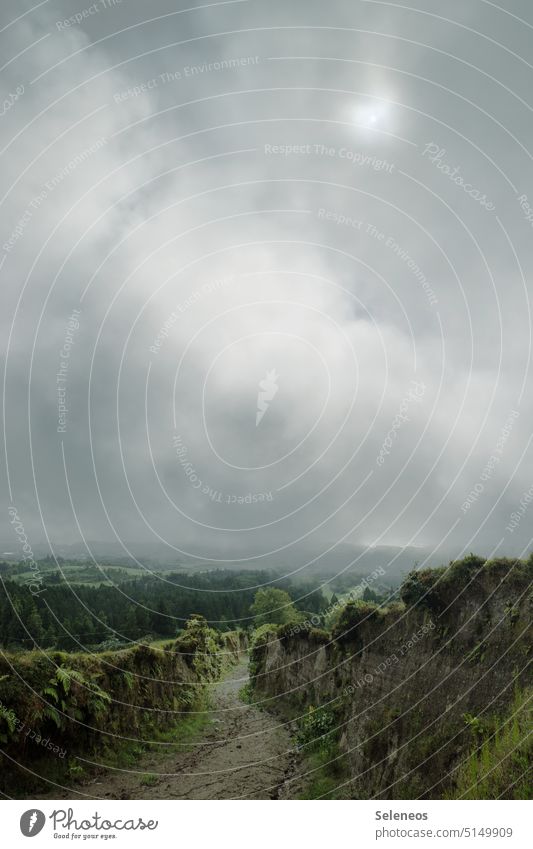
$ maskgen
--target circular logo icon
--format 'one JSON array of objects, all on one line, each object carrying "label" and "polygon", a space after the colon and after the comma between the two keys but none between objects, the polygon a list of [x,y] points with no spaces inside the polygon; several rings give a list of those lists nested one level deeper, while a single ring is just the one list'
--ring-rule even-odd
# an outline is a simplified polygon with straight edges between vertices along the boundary
[{"label": "circular logo icon", "polygon": [[37,809],[30,809],[22,814],[20,821],[20,828],[23,835],[27,837],[32,837],[38,834],[44,827],[46,820],[45,814],[41,811]]}]

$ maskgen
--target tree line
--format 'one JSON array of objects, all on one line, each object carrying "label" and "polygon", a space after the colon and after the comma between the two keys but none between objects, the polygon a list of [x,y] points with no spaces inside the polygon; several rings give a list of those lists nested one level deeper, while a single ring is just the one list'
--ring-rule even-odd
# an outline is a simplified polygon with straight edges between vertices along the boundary
[{"label": "tree line", "polygon": [[326,608],[327,602],[323,594],[311,584],[299,583],[295,588],[288,579],[281,579],[270,572],[214,570],[192,576],[178,573],[157,576],[149,575],[124,581],[112,586],[96,586],[72,585],[66,582],[57,583],[53,575],[38,595],[22,584],[3,578],[0,583],[0,645],[10,649],[39,647],[75,651],[111,648],[147,637],[171,638],[178,634],[192,613],[202,614],[212,626],[222,631],[251,625],[255,612],[252,607],[259,586],[274,584],[285,591],[297,610],[318,613]]}]

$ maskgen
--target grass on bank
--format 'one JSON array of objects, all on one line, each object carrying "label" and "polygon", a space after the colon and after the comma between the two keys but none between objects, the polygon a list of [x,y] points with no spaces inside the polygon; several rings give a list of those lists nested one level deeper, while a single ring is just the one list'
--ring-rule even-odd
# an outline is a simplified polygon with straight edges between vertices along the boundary
[{"label": "grass on bank", "polygon": [[455,790],[446,797],[452,799],[533,799],[533,738],[532,734],[533,704],[533,687],[523,692],[517,691],[506,716],[500,719],[492,718],[487,724],[475,717],[466,716],[466,720],[470,725],[476,738],[476,744],[457,773]]}]

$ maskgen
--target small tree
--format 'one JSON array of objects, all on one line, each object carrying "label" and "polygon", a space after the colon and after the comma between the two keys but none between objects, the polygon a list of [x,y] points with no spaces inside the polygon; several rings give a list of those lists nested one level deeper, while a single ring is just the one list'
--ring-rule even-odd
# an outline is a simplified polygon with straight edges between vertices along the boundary
[{"label": "small tree", "polygon": [[254,597],[254,601],[249,610],[254,617],[255,626],[266,624],[288,624],[286,623],[297,621],[299,617],[291,598],[287,592],[277,588],[270,587],[258,590]]}]

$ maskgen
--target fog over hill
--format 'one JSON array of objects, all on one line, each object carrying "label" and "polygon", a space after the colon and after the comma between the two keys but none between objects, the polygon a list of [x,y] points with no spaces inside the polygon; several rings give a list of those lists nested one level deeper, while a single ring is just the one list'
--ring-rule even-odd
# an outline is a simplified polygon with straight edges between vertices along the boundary
[{"label": "fog over hill", "polygon": [[324,2],[225,2],[176,11],[164,0],[152,0],[149,21],[142,0],[96,4],[97,11],[76,16],[68,0],[39,4],[7,30],[10,60],[4,70],[4,89],[13,93],[0,126],[9,166],[2,170],[3,221],[0,335],[5,362],[4,450],[0,452],[2,536],[9,552],[18,546],[7,511],[14,507],[32,547],[71,545],[83,557],[86,540],[108,540],[95,552],[150,555],[168,563],[213,559],[300,565],[302,546],[329,571],[347,565],[329,544],[370,545],[369,564],[381,545],[407,550],[390,566],[420,558],[410,548],[460,555],[470,550],[521,555],[530,547],[530,522],[511,518],[525,513],[531,497],[531,314],[525,281],[531,278],[533,255],[527,185],[533,173],[524,118],[526,29],[516,24],[530,5],[516,0],[511,15],[489,3],[473,4],[454,4],[455,27],[432,13],[416,14],[416,40],[410,17],[401,5],[333,0],[324,19]]},{"label": "fog over hill", "polygon": [[[331,544],[326,551],[303,545],[290,547],[278,553],[267,553],[262,556],[253,558],[241,557],[239,551],[227,551],[224,557],[217,551],[207,551],[199,546],[196,555],[177,559],[163,546],[156,547],[146,543],[123,542],[125,546],[131,553],[131,557],[126,556],[121,545],[91,541],[87,547],[76,545],[53,544],[51,549],[44,545],[35,546],[35,554],[39,557],[53,556],[70,560],[90,560],[89,551],[97,563],[117,562],[135,566],[148,571],[167,571],[184,570],[191,573],[214,569],[256,570],[271,570],[283,576],[289,576],[294,580],[305,578],[311,575],[329,579],[346,573],[361,576],[368,575],[379,568],[383,570],[380,579],[381,583],[396,584],[410,569],[444,564],[453,558],[453,553],[413,547],[337,545]],[[16,559],[16,555],[12,553],[6,560]]]}]

